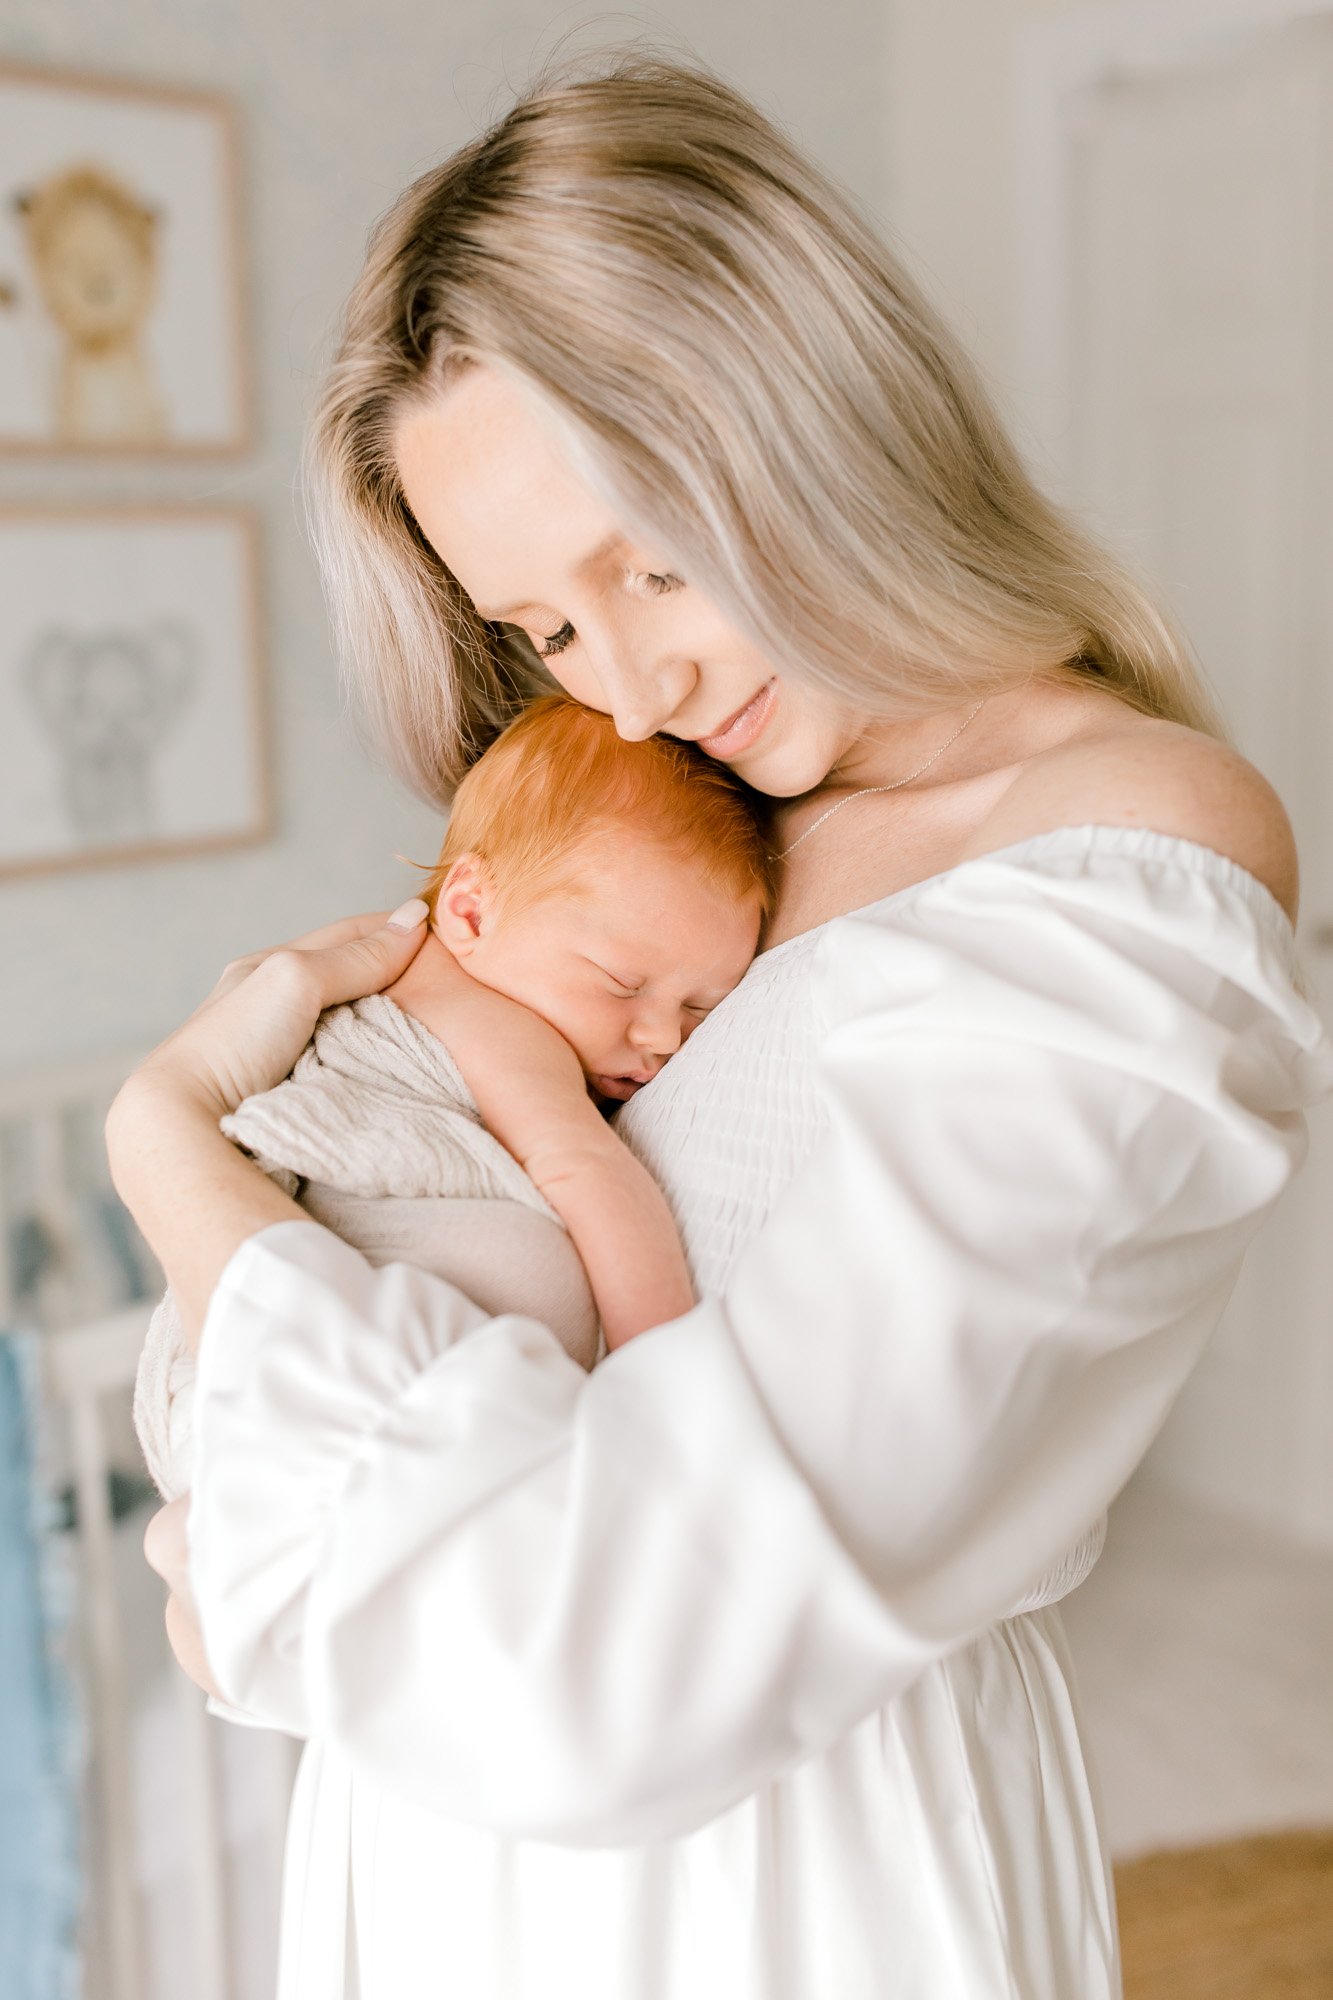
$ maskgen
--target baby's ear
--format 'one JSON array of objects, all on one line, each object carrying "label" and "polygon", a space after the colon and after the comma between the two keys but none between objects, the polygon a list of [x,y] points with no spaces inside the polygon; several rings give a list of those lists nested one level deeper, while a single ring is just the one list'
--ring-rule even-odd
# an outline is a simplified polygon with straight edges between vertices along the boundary
[{"label": "baby's ear", "polygon": [[452,862],[436,897],[432,927],[456,956],[464,957],[472,950],[489,925],[494,901],[490,875],[482,856],[465,852]]}]

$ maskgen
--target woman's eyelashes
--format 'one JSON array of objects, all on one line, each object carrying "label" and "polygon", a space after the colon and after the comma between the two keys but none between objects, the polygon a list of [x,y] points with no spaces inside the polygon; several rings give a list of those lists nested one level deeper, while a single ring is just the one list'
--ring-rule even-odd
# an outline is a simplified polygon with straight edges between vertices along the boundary
[{"label": "woman's eyelashes", "polygon": [[553,657],[564,651],[576,636],[572,625],[567,621],[558,628],[557,632],[542,639],[537,646],[538,655],[544,659]]},{"label": "woman's eyelashes", "polygon": [[[544,659],[552,658],[565,651],[577,636],[572,623],[566,620],[553,634],[543,636],[534,642],[539,656]],[[673,573],[641,572],[633,580],[646,587],[650,595],[661,596],[684,586],[684,579]]]}]

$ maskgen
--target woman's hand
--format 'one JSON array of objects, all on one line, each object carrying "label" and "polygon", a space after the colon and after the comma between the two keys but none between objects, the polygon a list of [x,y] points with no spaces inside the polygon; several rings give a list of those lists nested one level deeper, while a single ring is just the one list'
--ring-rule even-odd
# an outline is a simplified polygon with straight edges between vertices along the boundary
[{"label": "woman's hand", "polygon": [[144,1553],[149,1564],[166,1582],[169,1593],[165,1614],[166,1631],[173,1654],[184,1672],[207,1694],[225,1700],[214,1681],[203,1648],[202,1637],[188,1579],[188,1547],[186,1525],[190,1500],[189,1493],[155,1513],[149,1522],[144,1539]]},{"label": "woman's hand", "polygon": [[400,977],[425,939],[426,905],[416,898],[388,917],[381,913],[353,917],[308,933],[288,944],[249,955],[228,964],[211,994],[178,1030],[155,1048],[129,1077],[112,1109],[112,1126],[129,1103],[165,1092],[205,1105],[217,1118],[234,1109],[244,1098],[271,1087],[286,1077],[309,1040],[322,1009],[379,991]]},{"label": "woman's hand", "polygon": [[218,1121],[246,1097],[275,1085],[290,1073],[324,1008],[377,991],[399,978],[424,940],[426,905],[416,899],[389,917],[359,916],[308,934],[291,945],[234,962],[206,1002],[133,1072],[111,1105],[105,1137],[113,1184],[166,1273],[189,1348],[197,1350],[209,1299],[224,1266],[243,1242],[271,1224],[305,1219],[302,1210],[252,1161],[222,1136]]}]

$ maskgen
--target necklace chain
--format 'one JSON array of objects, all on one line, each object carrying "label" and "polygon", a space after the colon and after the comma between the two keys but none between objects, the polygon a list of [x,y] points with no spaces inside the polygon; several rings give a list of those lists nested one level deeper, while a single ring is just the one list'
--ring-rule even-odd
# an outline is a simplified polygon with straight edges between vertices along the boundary
[{"label": "necklace chain", "polygon": [[830,807],[807,828],[805,832],[774,858],[784,860],[829,818],[856,799],[869,794],[887,792],[903,787],[924,774],[965,730],[990,697],[983,697],[970,711],[958,729],[918,768],[903,778],[887,785],[867,786],[850,794]]}]

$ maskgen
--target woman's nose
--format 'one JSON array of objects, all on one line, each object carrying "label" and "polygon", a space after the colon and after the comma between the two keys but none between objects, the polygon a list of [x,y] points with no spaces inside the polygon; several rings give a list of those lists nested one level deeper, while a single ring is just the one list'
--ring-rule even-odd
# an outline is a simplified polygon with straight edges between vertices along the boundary
[{"label": "woman's nose", "polygon": [[684,656],[657,660],[649,667],[639,667],[629,660],[617,658],[597,664],[598,681],[619,736],[625,741],[643,741],[660,731],[677,714],[697,683],[698,667]]}]

